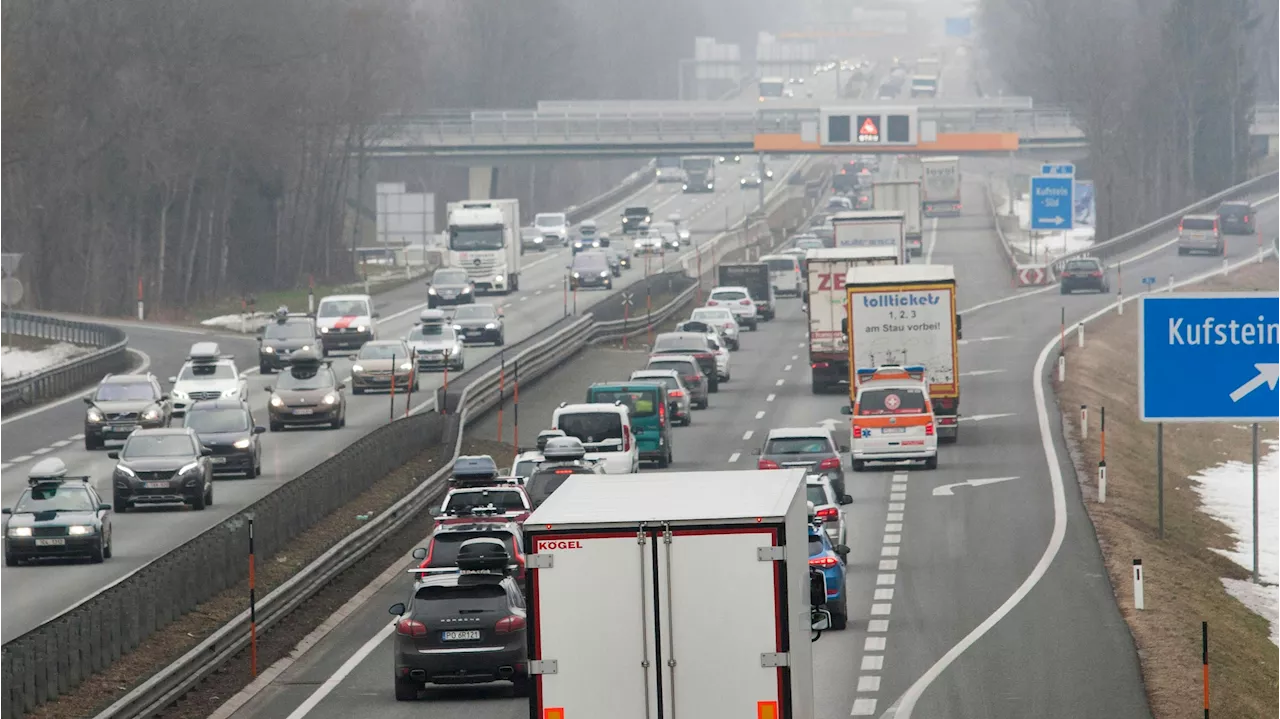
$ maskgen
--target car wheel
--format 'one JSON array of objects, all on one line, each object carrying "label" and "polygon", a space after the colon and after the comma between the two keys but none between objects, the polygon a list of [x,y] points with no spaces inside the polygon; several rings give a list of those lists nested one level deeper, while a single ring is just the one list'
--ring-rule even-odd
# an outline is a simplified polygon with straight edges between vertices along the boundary
[{"label": "car wheel", "polygon": [[500,347],[505,346],[505,333],[500,334],[495,344]]},{"label": "car wheel", "polygon": [[527,676],[517,676],[512,678],[512,688],[514,697],[528,697],[532,689],[532,680]]},{"label": "car wheel", "polygon": [[836,630],[846,630],[848,618],[847,597],[842,597],[840,610],[831,612],[832,619],[831,624],[831,629]]},{"label": "car wheel", "polygon": [[86,433],[84,441],[85,449],[90,451],[94,450],[101,449],[103,445],[103,439],[93,437]]},{"label": "car wheel", "polygon": [[113,511],[117,513],[126,513],[131,509],[127,501],[122,499],[118,494],[113,493],[112,502]]},{"label": "car wheel", "polygon": [[669,467],[670,461],[669,455],[664,453],[656,462],[657,467],[660,469],[664,469]]},{"label": "car wheel", "polygon": [[852,461],[851,465],[854,472],[862,472],[866,469],[866,464],[864,460],[856,460],[856,459]]},{"label": "car wheel", "polygon": [[214,497],[213,482],[210,480],[207,485],[207,489],[205,495],[205,502],[206,506],[212,506],[214,503]]},{"label": "car wheel", "polygon": [[353,385],[352,389],[353,395],[361,395],[365,393],[365,389]]},{"label": "car wheel", "polygon": [[112,542],[109,533],[106,538],[106,542],[103,551],[103,557],[107,559],[111,558],[113,554]]},{"label": "car wheel", "polygon": [[416,375],[412,385],[412,392],[416,392],[420,391],[420,382]]},{"label": "car wheel", "polygon": [[926,459],[924,463],[924,469],[929,470],[936,470],[938,465],[938,460],[937,455]]},{"label": "car wheel", "polygon": [[90,562],[94,564],[99,564],[104,562],[105,558],[105,549],[103,541],[100,541],[96,547],[95,547],[90,555]]},{"label": "car wheel", "polygon": [[422,687],[421,683],[396,677],[395,682],[395,699],[398,701],[413,701],[417,699],[419,691]]},{"label": "car wheel", "polygon": [[21,563],[16,556],[10,553],[6,552],[4,556],[4,561],[6,566],[17,566]]},{"label": "car wheel", "polygon": [[719,389],[719,380],[709,383],[709,392],[714,393],[718,393]]},{"label": "car wheel", "polygon": [[260,472],[260,468],[257,460],[255,459],[250,465],[245,474],[245,479],[253,479],[257,478]]},{"label": "car wheel", "polygon": [[1060,285],[1060,293],[1061,295],[1065,295],[1069,294],[1068,290],[1065,285]]},{"label": "car wheel", "polygon": [[273,422],[269,422],[269,431],[274,432],[280,431],[283,429],[283,425],[279,423]]},{"label": "car wheel", "polygon": [[691,415],[686,415],[681,421],[681,426],[686,427],[690,426],[692,423],[692,419]]},{"label": "car wheel", "polygon": [[203,511],[206,507],[206,498],[205,493],[202,493],[190,502],[192,509],[198,511]]}]

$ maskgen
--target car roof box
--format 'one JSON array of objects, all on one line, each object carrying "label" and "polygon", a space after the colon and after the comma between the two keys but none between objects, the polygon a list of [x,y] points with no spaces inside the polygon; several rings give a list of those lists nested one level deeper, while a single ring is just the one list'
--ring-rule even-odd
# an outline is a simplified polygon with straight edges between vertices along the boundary
[{"label": "car roof box", "polygon": [[455,460],[450,483],[458,482],[493,481],[499,477],[499,470],[491,455],[476,455],[474,456],[460,456]]},{"label": "car roof box", "polygon": [[556,429],[549,429],[539,432],[537,437],[536,444],[537,451],[542,452],[546,447],[548,440],[558,437],[565,437],[566,435],[562,430]]},{"label": "car roof box", "polygon": [[222,354],[219,345],[215,342],[197,342],[191,346],[188,357],[191,361],[198,362],[214,362],[221,358]]},{"label": "car roof box", "polygon": [[501,540],[488,537],[482,537],[465,541],[459,547],[456,560],[458,568],[463,571],[500,571],[505,572],[511,562],[511,557],[504,544]]}]

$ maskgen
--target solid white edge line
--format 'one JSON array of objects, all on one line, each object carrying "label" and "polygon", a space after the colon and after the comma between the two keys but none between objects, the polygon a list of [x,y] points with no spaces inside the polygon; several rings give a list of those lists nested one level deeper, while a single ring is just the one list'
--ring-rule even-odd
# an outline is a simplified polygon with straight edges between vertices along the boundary
[{"label": "solid white edge line", "polygon": [[304,702],[288,715],[287,719],[301,719],[306,716],[324,700],[353,671],[388,637],[394,632],[395,620],[385,625],[340,666],[338,670],[324,681]]},{"label": "solid white edge line", "polygon": [[[46,404],[41,405],[0,420],[0,426],[32,416],[65,404],[80,400],[85,397],[89,396],[89,392],[79,392]],[[133,348],[125,348],[128,352],[141,358],[139,367],[130,371],[134,373],[144,373],[148,371],[151,365],[151,357],[144,352]]]},{"label": "solid white edge line", "polygon": [[[1054,337],[1044,346],[1036,361],[1032,378],[1038,425],[1053,492],[1054,528],[1044,553],[1027,578],[1004,603],[937,661],[882,715],[881,719],[910,719],[911,713],[922,694],[960,655],[980,639],[1026,597],[1048,570],[1059,552],[1065,535],[1067,519],[1064,484],[1059,459],[1051,430],[1044,388],[1047,381],[1045,367],[1049,357],[1057,346],[1060,339]],[[1072,325],[1071,330],[1115,310],[1117,305],[1137,300],[1142,295],[1136,295],[1109,304]],[[1176,283],[1165,291],[1200,282],[1223,273],[1222,268],[1217,268]],[[1255,255],[1227,267],[1228,272],[1256,263],[1259,258]],[[1262,253],[1267,256],[1272,254],[1269,250]]]},{"label": "solid white edge line", "polygon": [[925,257],[925,264],[932,264],[932,259],[936,248],[938,233],[938,218],[930,218],[929,235],[929,245]]}]

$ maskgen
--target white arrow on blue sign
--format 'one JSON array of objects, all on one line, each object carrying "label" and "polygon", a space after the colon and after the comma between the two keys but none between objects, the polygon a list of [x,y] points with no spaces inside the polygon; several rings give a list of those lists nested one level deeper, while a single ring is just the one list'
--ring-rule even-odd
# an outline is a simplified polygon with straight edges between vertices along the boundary
[{"label": "white arrow on blue sign", "polygon": [[1074,220],[1074,177],[1069,175],[1032,176],[1030,194],[1030,230],[1036,231],[1072,229]]},{"label": "white arrow on blue sign", "polygon": [[1073,163],[1066,163],[1060,162],[1058,163],[1045,163],[1041,165],[1040,175],[1052,176],[1074,176],[1075,168]]},{"label": "white arrow on blue sign", "polygon": [[1142,278],[1141,283],[1145,285],[1152,285],[1156,283],[1156,278],[1153,276],[1146,276]]},{"label": "white arrow on blue sign", "polygon": [[1280,401],[1277,390],[1280,380],[1280,293],[1193,293],[1145,296],[1140,300],[1139,375],[1139,416],[1145,422],[1275,422],[1280,416]]}]

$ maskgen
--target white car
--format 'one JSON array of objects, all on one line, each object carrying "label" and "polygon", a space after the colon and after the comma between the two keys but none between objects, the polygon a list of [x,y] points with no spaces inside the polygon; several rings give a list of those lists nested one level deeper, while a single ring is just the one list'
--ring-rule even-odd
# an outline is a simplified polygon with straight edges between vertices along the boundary
[{"label": "white car", "polygon": [[533,510],[528,496],[518,483],[510,482],[496,482],[490,485],[479,486],[454,487],[449,489],[441,506],[432,512],[435,516],[448,515],[464,515],[475,509],[492,506],[498,514],[520,522]]},{"label": "white car", "polygon": [[634,239],[633,250],[633,254],[637,255],[650,254],[662,254],[664,250],[664,245],[662,235],[658,232],[654,230],[644,230]]},{"label": "white car", "polygon": [[730,353],[725,343],[717,331],[707,332],[708,344],[712,346],[712,351],[714,352],[717,372],[719,381],[725,383],[729,382],[731,378],[730,361]]},{"label": "white car", "polygon": [[926,470],[936,469],[938,461],[938,435],[923,366],[908,366],[886,365],[878,368],[860,368],[856,370],[859,377],[858,388],[853,407],[846,405],[841,408],[842,413],[852,415],[851,448],[852,467],[855,472],[864,471],[868,462],[879,461],[895,462],[908,461],[922,461]]},{"label": "white car", "polygon": [[238,398],[243,401],[247,398],[247,380],[240,374],[233,357],[222,354],[218,345],[212,342],[201,342],[193,345],[178,375],[168,378],[172,386],[170,393],[173,405],[172,417],[184,417],[187,410],[194,402],[228,398]]},{"label": "white car", "polygon": [[745,326],[752,331],[756,331],[758,323],[757,308],[746,287],[738,286],[722,286],[713,288],[705,304],[708,307],[728,308],[734,316],[740,326]]},{"label": "white car", "polygon": [[806,479],[807,500],[815,506],[815,517],[823,520],[823,529],[833,546],[847,543],[847,528],[844,516],[840,509],[842,505],[850,504],[852,500],[846,496],[842,497],[836,495],[828,477],[822,474],[807,474]]},{"label": "white car", "polygon": [[764,255],[759,261],[769,266],[770,279],[776,295],[780,297],[798,297],[803,293],[804,282],[802,276],[800,260],[793,254]]},{"label": "white car", "polygon": [[712,324],[719,326],[731,350],[736,351],[740,349],[740,327],[732,311],[725,307],[701,307],[695,309],[691,312],[690,319]]},{"label": "white car", "polygon": [[534,219],[534,225],[544,238],[553,238],[562,246],[568,245],[569,229],[566,213],[537,213]]},{"label": "white car", "polygon": [[691,231],[688,226],[684,221],[679,213],[673,213],[668,216],[667,221],[671,223],[676,229],[678,238],[681,244],[687,245],[691,245]]},{"label": "white car", "polygon": [[552,427],[581,441],[587,452],[583,460],[599,462],[606,474],[633,474],[639,472],[639,449],[634,437],[629,410],[625,405],[596,403],[562,404],[553,412]]},{"label": "white car", "polygon": [[546,460],[540,451],[529,450],[519,453],[516,457],[511,468],[510,475],[521,480],[521,484],[527,481],[539,464]]},{"label": "white car", "polygon": [[370,295],[334,295],[321,298],[316,310],[316,323],[321,334],[321,342],[323,353],[326,357],[331,351],[340,350],[358,351],[363,344],[377,339],[376,322],[379,315],[373,308],[374,304]]}]

